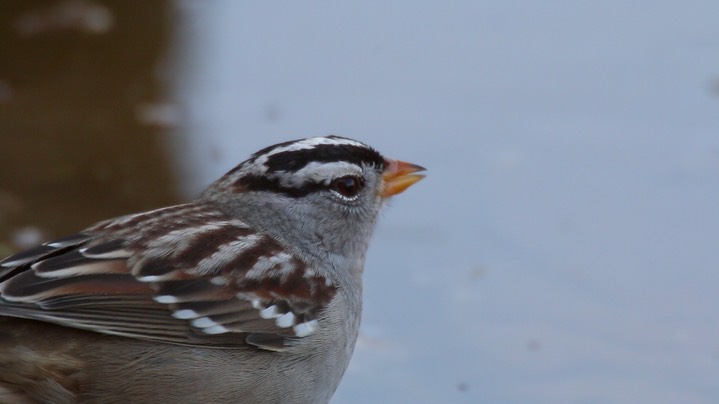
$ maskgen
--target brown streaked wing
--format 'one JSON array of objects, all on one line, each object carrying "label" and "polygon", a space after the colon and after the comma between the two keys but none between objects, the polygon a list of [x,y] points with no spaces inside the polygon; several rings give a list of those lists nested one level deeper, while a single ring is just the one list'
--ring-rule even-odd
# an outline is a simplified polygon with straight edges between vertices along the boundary
[{"label": "brown streaked wing", "polygon": [[0,263],[5,279],[0,284],[0,315],[28,318],[102,333],[174,343],[231,347],[249,344],[268,350],[280,350],[287,338],[300,338],[315,332],[319,315],[335,294],[335,286],[308,270],[306,264],[289,254],[270,237],[253,232],[242,222],[202,204],[187,204],[124,217],[101,223],[77,235],[53,241],[10,257]]}]

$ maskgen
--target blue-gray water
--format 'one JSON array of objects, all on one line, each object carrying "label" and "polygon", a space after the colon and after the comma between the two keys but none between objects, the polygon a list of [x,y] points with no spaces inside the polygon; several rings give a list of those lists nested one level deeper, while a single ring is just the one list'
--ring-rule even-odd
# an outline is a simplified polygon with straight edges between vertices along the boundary
[{"label": "blue-gray water", "polygon": [[189,180],[186,192],[193,193],[257,149],[280,140],[332,133],[364,140],[387,155],[427,166],[429,177],[395,199],[379,225],[367,260],[363,331],[352,363],[332,403],[716,403],[719,393],[719,2],[533,1],[254,2],[181,2],[177,10],[183,25],[172,57],[176,64],[175,97],[183,107],[182,130],[173,136],[173,145],[187,153],[178,163]]}]

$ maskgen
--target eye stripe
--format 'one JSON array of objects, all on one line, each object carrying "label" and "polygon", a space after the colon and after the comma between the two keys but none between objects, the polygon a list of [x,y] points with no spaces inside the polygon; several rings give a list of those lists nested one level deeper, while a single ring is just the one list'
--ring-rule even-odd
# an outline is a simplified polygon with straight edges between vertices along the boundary
[{"label": "eye stripe", "polygon": [[268,191],[286,195],[292,197],[302,197],[314,192],[316,192],[326,188],[325,184],[315,183],[307,183],[300,187],[289,187],[281,185],[279,179],[255,175],[245,175],[239,179],[238,183],[240,187],[247,191]]}]

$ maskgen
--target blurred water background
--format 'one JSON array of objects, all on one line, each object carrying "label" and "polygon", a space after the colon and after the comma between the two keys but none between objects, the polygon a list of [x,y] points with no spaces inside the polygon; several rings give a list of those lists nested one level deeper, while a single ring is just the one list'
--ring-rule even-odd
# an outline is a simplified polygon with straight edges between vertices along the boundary
[{"label": "blurred water background", "polygon": [[[719,399],[719,5],[716,1],[661,2],[612,0],[603,2],[544,1],[240,2],[231,0],[163,2],[133,7],[123,1],[59,1],[84,10],[88,23],[39,29],[54,9],[46,1],[23,7],[4,4],[0,50],[0,221],[6,251],[43,236],[60,235],[108,216],[186,199],[254,151],[277,141],[333,133],[363,140],[388,155],[428,167],[428,178],[395,199],[380,223],[368,256],[363,327],[355,356],[332,403],[716,403]],[[17,57],[36,48],[32,57]]]}]

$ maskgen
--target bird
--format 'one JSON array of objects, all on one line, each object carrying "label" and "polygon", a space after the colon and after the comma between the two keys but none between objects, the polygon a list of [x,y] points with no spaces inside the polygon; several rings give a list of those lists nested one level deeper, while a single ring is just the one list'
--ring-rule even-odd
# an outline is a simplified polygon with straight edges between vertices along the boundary
[{"label": "bird", "polygon": [[50,241],[0,260],[0,403],[328,403],[350,362],[359,330],[362,306],[362,277],[368,245],[380,212],[390,198],[424,178],[424,167],[385,157],[365,143],[334,135],[288,141],[263,148],[226,173],[191,202],[105,220],[72,235]]}]

